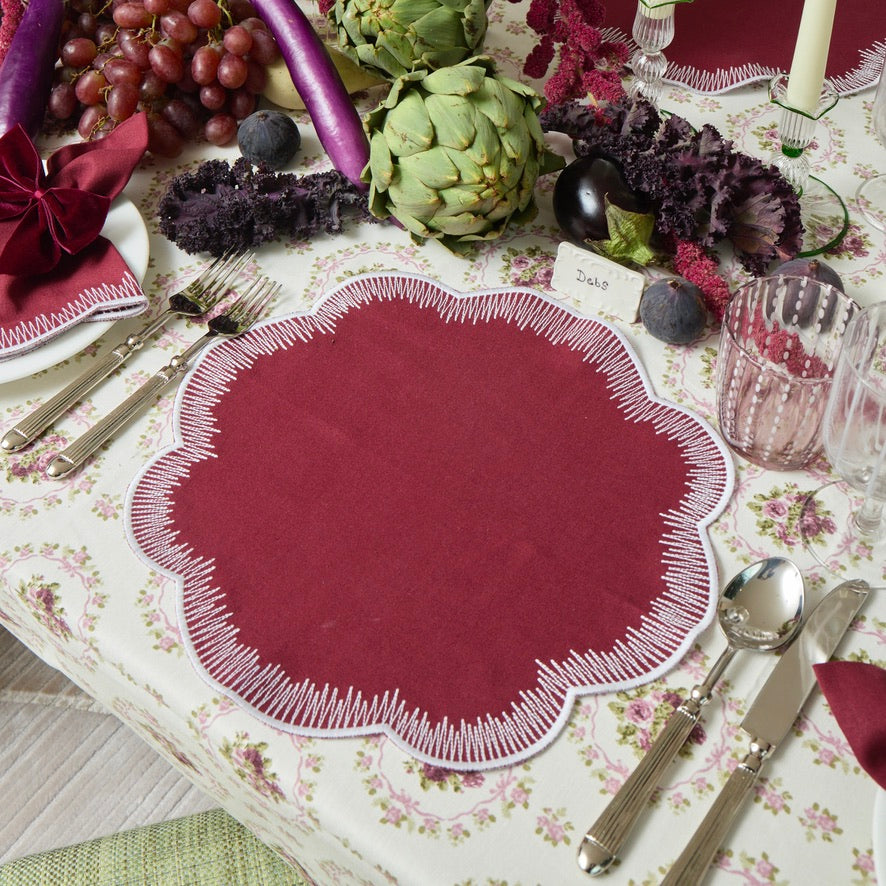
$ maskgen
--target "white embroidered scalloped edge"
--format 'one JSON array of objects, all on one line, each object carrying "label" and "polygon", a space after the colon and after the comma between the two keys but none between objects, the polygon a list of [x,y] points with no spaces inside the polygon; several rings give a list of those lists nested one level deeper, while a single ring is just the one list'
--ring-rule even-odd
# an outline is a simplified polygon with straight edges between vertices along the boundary
[{"label": "white embroidered scalloped edge", "polygon": [[[755,63],[708,72],[691,65],[680,65],[673,61],[669,61],[663,77],[664,82],[676,86],[683,86],[695,92],[716,95],[756,82],[767,81],[782,71],[776,68]],[[879,40],[866,49],[859,50],[859,62],[842,75],[830,78],[832,84],[839,95],[849,95],[875,85],[878,81],[886,53],[886,42]],[[636,42],[619,28],[603,28],[602,37],[604,41],[626,42],[632,54],[637,48]]]},{"label": "white embroidered scalloped edge", "polygon": [[134,276],[127,271],[118,284],[107,283],[97,287],[86,288],[59,310],[24,321],[7,328],[0,327],[0,359],[13,358],[41,345],[82,321],[87,321],[93,317],[98,320],[119,319],[144,312],[146,302],[145,296]]}]

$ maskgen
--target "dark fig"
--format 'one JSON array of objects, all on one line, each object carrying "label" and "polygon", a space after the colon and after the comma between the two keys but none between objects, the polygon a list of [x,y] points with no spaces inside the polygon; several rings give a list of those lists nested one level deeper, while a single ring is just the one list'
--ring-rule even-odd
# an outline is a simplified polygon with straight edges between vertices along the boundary
[{"label": "dark fig", "polygon": [[[786,277],[786,283],[782,305],[782,319],[784,323],[797,325],[802,328],[809,328],[820,323],[823,330],[829,329],[840,306],[839,297],[835,295],[818,298],[817,288],[807,289],[805,281],[810,280],[828,285],[841,292],[845,292],[844,285],[841,277],[833,268],[817,258],[796,258],[779,265],[773,272],[773,276]],[[772,308],[768,307],[767,313],[771,314]]]},{"label": "dark fig", "polygon": [[563,169],[556,181],[553,194],[553,209],[557,222],[570,241],[583,246],[586,240],[609,240],[609,233],[605,210],[606,200],[624,210],[637,213],[647,212],[647,208],[642,198],[629,188],[619,165],[609,157],[598,153],[592,153],[575,160]]},{"label": "dark fig", "polygon": [[257,166],[263,166],[270,170],[276,170],[286,165],[296,154],[300,146],[301,138],[299,130],[294,120],[286,114],[276,110],[259,110],[248,116],[238,126],[238,143],[242,156]]},{"label": "dark fig", "polygon": [[701,335],[707,323],[707,311],[702,292],[697,286],[682,278],[666,278],[655,281],[645,291],[640,302],[639,312],[641,321],[650,334],[656,338],[669,343],[684,344],[691,342]]},{"label": "dark fig", "polygon": [[792,276],[807,277],[833,286],[841,291],[845,292],[844,284],[841,277],[831,266],[816,258],[796,258],[785,262],[775,268],[771,275],[776,276],[787,275]]}]

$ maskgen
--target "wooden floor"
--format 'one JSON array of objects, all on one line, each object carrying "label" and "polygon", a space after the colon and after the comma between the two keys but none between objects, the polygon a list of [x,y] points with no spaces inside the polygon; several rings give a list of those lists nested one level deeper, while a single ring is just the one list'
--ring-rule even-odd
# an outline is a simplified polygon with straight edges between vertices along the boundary
[{"label": "wooden floor", "polygon": [[0,798],[0,863],[41,851],[75,843],[116,832],[213,808],[214,802],[184,778],[131,731],[52,668],[48,667],[0,626]]}]

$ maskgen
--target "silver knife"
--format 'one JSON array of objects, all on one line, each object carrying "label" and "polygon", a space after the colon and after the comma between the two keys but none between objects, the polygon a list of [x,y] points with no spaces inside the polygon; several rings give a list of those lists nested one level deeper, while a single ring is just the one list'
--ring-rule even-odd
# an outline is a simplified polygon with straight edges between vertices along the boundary
[{"label": "silver knife", "polygon": [[755,782],[766,759],[786,737],[816,683],[813,665],[827,662],[867,598],[870,588],[863,580],[852,580],[837,586],[813,610],[798,637],[781,657],[751,705],[741,724],[743,730],[752,737],[749,753],[736,768],[687,846],[663,880],[661,886],[688,886],[701,881],[728,832],[736,815]]}]

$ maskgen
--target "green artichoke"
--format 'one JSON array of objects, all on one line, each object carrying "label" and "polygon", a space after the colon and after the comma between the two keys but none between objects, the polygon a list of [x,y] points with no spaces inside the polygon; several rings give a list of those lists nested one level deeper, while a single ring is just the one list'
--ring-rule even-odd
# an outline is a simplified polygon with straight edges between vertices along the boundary
[{"label": "green artichoke", "polygon": [[434,69],[453,65],[474,54],[484,38],[487,27],[486,4],[483,0],[337,0],[328,13],[336,27],[341,50],[359,64],[379,70],[390,77],[397,77],[416,69]]},{"label": "green artichoke", "polygon": [[378,218],[394,217],[416,237],[437,239],[456,253],[468,250],[472,242],[499,237],[510,221],[524,222],[537,212],[532,193],[538,176],[564,167],[564,159],[548,150],[537,116],[544,100],[530,87],[497,74],[491,58],[477,57],[432,72],[418,71],[398,77],[385,101],[367,115],[363,122],[370,140],[370,156],[362,178],[369,183],[369,208]]}]

